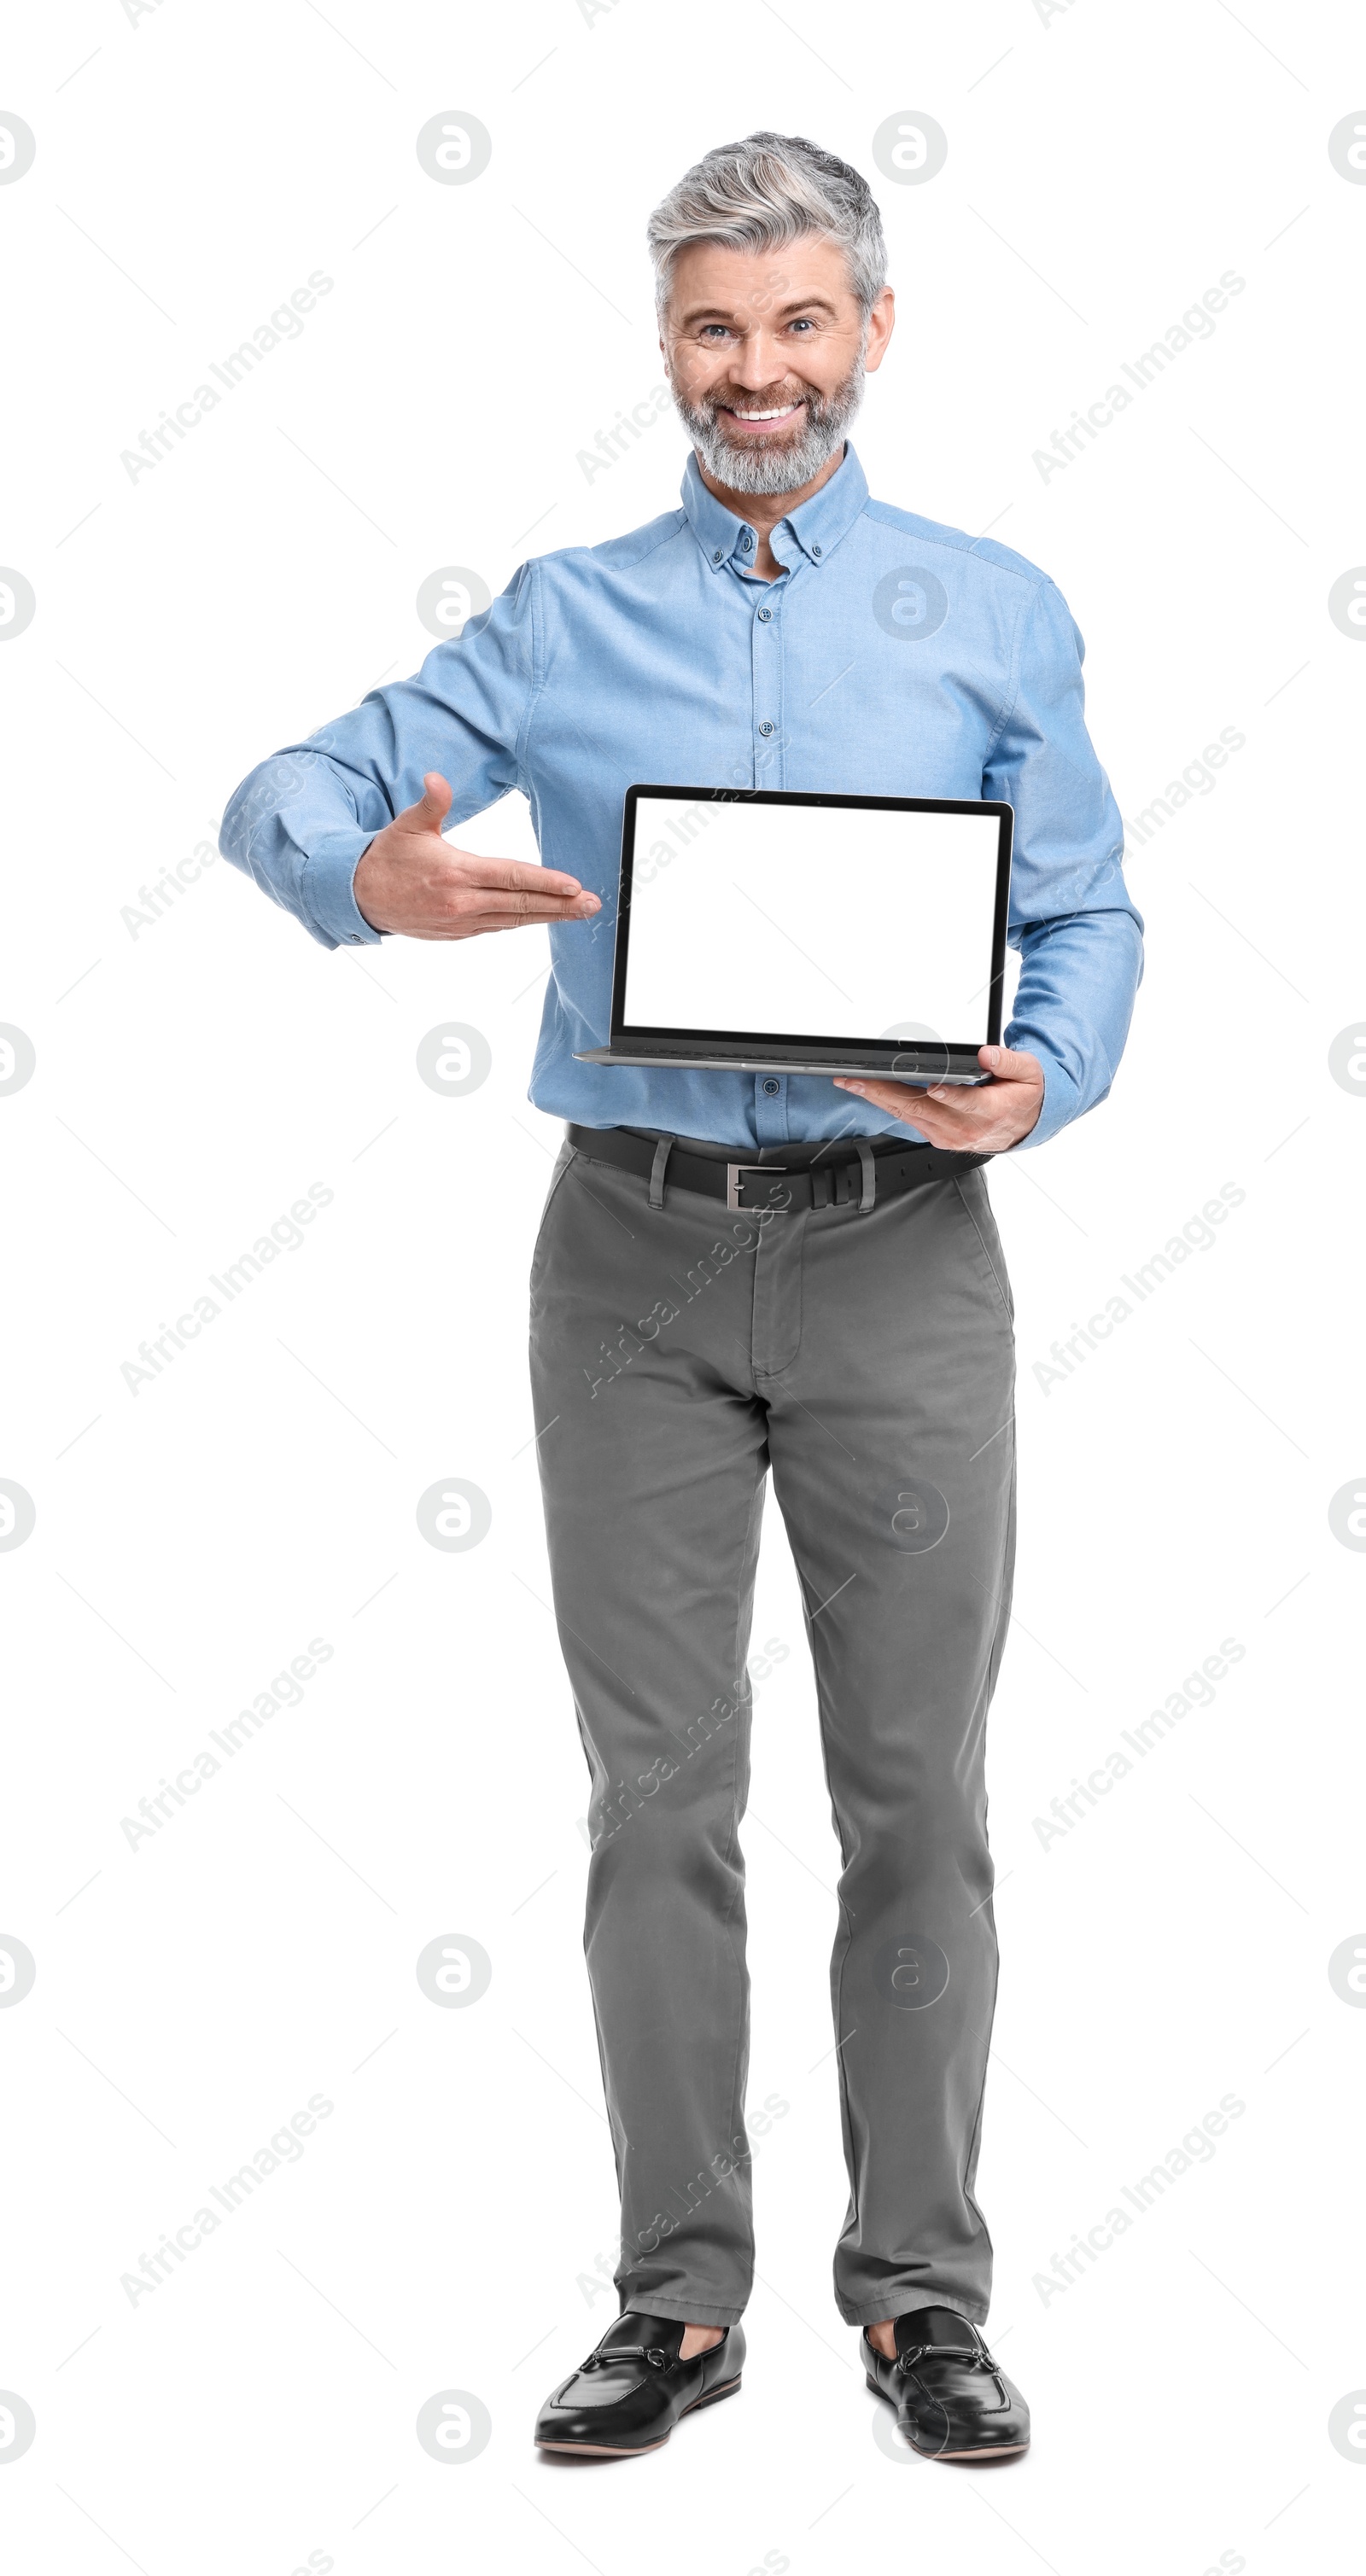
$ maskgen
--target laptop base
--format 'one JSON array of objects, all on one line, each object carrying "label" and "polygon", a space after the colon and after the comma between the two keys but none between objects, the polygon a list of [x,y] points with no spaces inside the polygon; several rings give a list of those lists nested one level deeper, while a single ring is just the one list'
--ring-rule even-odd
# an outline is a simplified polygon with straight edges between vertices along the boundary
[{"label": "laptop base", "polygon": [[573,1060],[600,1065],[625,1065],[682,1071],[711,1070],[783,1073],[897,1082],[919,1089],[943,1085],[972,1086],[984,1084],[991,1079],[974,1061],[910,1070],[870,1062],[818,1061],[804,1058],[779,1061],[772,1057],[715,1056],[691,1053],[630,1052],[611,1046],[576,1052]]}]

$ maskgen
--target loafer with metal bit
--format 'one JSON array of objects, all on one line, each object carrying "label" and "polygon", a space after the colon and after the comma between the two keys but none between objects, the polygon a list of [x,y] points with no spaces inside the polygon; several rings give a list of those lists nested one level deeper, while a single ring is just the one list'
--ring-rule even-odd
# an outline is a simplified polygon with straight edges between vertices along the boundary
[{"label": "loafer with metal bit", "polygon": [[729,2327],[715,2346],[685,2361],[678,2358],[685,2327],[679,2322],[628,2310],[616,2319],[593,2352],[548,2398],[538,2418],[534,2440],[540,2448],[602,2458],[627,2457],[662,2447],[682,2417],[739,2389],[746,2344],[740,2325]]},{"label": "loafer with metal bit", "polygon": [[951,2309],[934,2307],[912,2311],[895,2320],[896,2360],[887,2360],[863,2334],[861,2351],[869,2388],[895,2405],[900,2431],[915,2450],[930,2459],[964,2462],[991,2460],[1025,2452],[1030,2440],[1030,2412],[1019,2390],[1001,2370],[976,2326]]}]

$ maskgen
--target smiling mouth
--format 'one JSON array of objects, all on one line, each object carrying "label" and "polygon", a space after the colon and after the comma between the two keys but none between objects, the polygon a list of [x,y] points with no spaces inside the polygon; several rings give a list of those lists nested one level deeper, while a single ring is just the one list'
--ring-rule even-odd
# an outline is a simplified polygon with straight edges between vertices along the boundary
[{"label": "smiling mouth", "polygon": [[747,435],[779,429],[794,421],[805,405],[799,402],[780,407],[743,412],[734,406],[722,405],[717,407],[741,426]]}]

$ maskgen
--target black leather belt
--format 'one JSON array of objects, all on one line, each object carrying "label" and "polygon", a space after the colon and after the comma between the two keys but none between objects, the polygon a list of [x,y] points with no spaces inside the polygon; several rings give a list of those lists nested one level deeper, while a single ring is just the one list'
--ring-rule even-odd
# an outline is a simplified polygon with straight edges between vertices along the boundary
[{"label": "black leather belt", "polygon": [[786,1213],[853,1204],[864,1206],[983,1165],[991,1156],[918,1145],[865,1144],[863,1155],[842,1144],[806,1168],[701,1155],[664,1138],[665,1161],[660,1165],[661,1141],[620,1128],[600,1130],[569,1123],[566,1131],[570,1143],[587,1157],[616,1165],[647,1179],[719,1200],[732,1210],[767,1210]]}]

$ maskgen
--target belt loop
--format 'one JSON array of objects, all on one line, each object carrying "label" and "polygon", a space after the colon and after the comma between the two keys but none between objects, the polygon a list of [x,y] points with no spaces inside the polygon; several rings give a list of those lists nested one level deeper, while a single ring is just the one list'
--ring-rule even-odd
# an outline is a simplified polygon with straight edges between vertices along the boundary
[{"label": "belt loop", "polygon": [[867,1213],[873,1209],[876,1197],[876,1169],[872,1145],[866,1140],[859,1138],[856,1142],[862,1173],[862,1192],[859,1203],[859,1213]]},{"label": "belt loop", "polygon": [[660,1139],[656,1146],[649,1183],[648,1203],[652,1209],[662,1210],[664,1206],[664,1186],[666,1169],[676,1138],[670,1135]]}]

